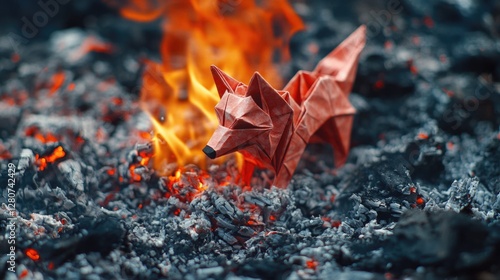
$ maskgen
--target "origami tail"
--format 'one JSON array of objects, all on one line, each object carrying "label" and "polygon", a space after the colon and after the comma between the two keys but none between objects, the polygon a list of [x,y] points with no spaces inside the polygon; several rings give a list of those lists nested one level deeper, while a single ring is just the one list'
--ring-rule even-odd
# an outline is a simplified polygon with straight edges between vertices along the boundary
[{"label": "origami tail", "polygon": [[366,42],[366,26],[362,25],[329,54],[319,62],[313,73],[320,75],[330,75],[335,77],[337,82],[345,94],[348,95],[352,88],[355,78],[360,54],[364,47]]}]

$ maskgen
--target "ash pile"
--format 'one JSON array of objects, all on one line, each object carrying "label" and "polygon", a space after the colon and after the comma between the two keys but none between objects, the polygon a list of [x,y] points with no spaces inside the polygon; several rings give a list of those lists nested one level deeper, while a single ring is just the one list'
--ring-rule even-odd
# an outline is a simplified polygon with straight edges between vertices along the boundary
[{"label": "ash pile", "polygon": [[[421,1],[313,1],[293,1],[294,7],[308,28],[295,36],[291,45],[293,60],[288,73],[311,68],[361,23],[368,24],[368,42],[361,58],[351,103],[357,108],[349,158],[344,167],[335,170],[329,146],[309,146],[288,189],[270,188],[270,174],[264,170],[256,171],[252,188],[243,188],[234,183],[237,171],[232,161],[203,170],[191,165],[174,168],[170,176],[158,176],[148,163],[153,155],[149,119],[138,106],[142,60],[155,54],[160,32],[158,25],[127,22],[94,0],[59,7],[69,12],[59,14],[37,31],[35,38],[12,37],[21,32],[21,18],[39,7],[10,6],[0,38],[0,160],[2,189],[0,277],[7,279],[113,279],[117,278],[222,279],[426,279],[497,279],[500,275],[500,71],[500,6],[494,1],[461,1],[447,0]],[[9,272],[11,221],[15,221],[16,273]],[[14,214],[8,202],[10,192],[16,193]]]}]

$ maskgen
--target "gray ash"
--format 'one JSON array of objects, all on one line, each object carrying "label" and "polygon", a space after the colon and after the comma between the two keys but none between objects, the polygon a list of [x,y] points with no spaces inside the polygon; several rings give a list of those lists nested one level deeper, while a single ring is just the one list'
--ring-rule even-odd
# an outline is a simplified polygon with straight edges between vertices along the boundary
[{"label": "gray ash", "polygon": [[[9,186],[9,163],[15,164],[16,218],[16,274],[8,272],[9,230],[8,188],[3,187],[0,214],[0,277],[7,279],[111,279],[119,278],[224,279],[437,279],[448,277],[460,279],[497,279],[500,275],[500,93],[499,5],[492,1],[398,1],[399,13],[388,13],[388,1],[314,1],[293,1],[297,11],[307,24],[307,29],[296,35],[292,43],[292,63],[285,75],[300,69],[308,70],[362,22],[370,28],[367,46],[363,53],[351,102],[357,109],[349,158],[344,167],[334,170],[330,147],[310,145],[288,190],[268,187],[270,173],[261,169],[254,174],[253,188],[237,186],[234,163],[228,162],[203,170],[195,166],[170,166],[171,176],[159,176],[148,162],[153,153],[149,120],[137,103],[144,57],[156,57],[161,33],[159,23],[139,24],[125,21],[99,1],[71,2],[33,39],[13,45],[10,32],[19,33],[19,19],[37,7],[14,5],[0,12],[2,23],[0,39],[0,185]],[[101,51],[82,53],[81,43],[90,38],[102,46]]]}]

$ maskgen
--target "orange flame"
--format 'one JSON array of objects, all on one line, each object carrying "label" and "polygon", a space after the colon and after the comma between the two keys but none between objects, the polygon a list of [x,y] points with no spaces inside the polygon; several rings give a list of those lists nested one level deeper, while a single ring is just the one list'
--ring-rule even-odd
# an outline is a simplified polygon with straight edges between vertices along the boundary
[{"label": "orange flame", "polygon": [[125,18],[141,22],[154,20],[164,16],[163,30],[164,34],[160,48],[163,63],[146,61],[146,70],[143,76],[143,87],[141,91],[141,106],[150,116],[155,133],[154,141],[155,151],[153,166],[161,174],[166,164],[175,162],[181,165],[193,163],[203,167],[206,163],[206,157],[201,151],[218,124],[214,108],[219,99],[210,71],[210,65],[215,64],[224,71],[239,80],[249,80],[254,71],[258,71],[276,87],[281,86],[281,79],[276,64],[288,60],[289,56],[287,45],[292,34],[303,27],[301,19],[296,15],[286,0],[259,1],[255,0],[196,0],[174,1],[130,0],[120,10],[121,15]]}]

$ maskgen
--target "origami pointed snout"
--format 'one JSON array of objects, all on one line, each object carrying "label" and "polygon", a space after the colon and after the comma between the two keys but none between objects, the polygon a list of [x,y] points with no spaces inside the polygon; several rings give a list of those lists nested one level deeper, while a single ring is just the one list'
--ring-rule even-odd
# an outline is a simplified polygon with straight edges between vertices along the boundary
[{"label": "origami pointed snout", "polygon": [[211,138],[203,150],[203,151],[208,157],[212,159],[223,156],[242,149],[248,145],[251,140],[268,130],[267,128],[234,129],[225,127],[219,125],[215,131]]},{"label": "origami pointed snout", "polygon": [[225,155],[231,152],[236,149],[236,144],[234,147],[230,144],[232,143],[226,140],[231,138],[232,130],[222,126],[218,126],[214,133],[207,144],[203,151],[209,158],[214,159],[221,156]]}]

